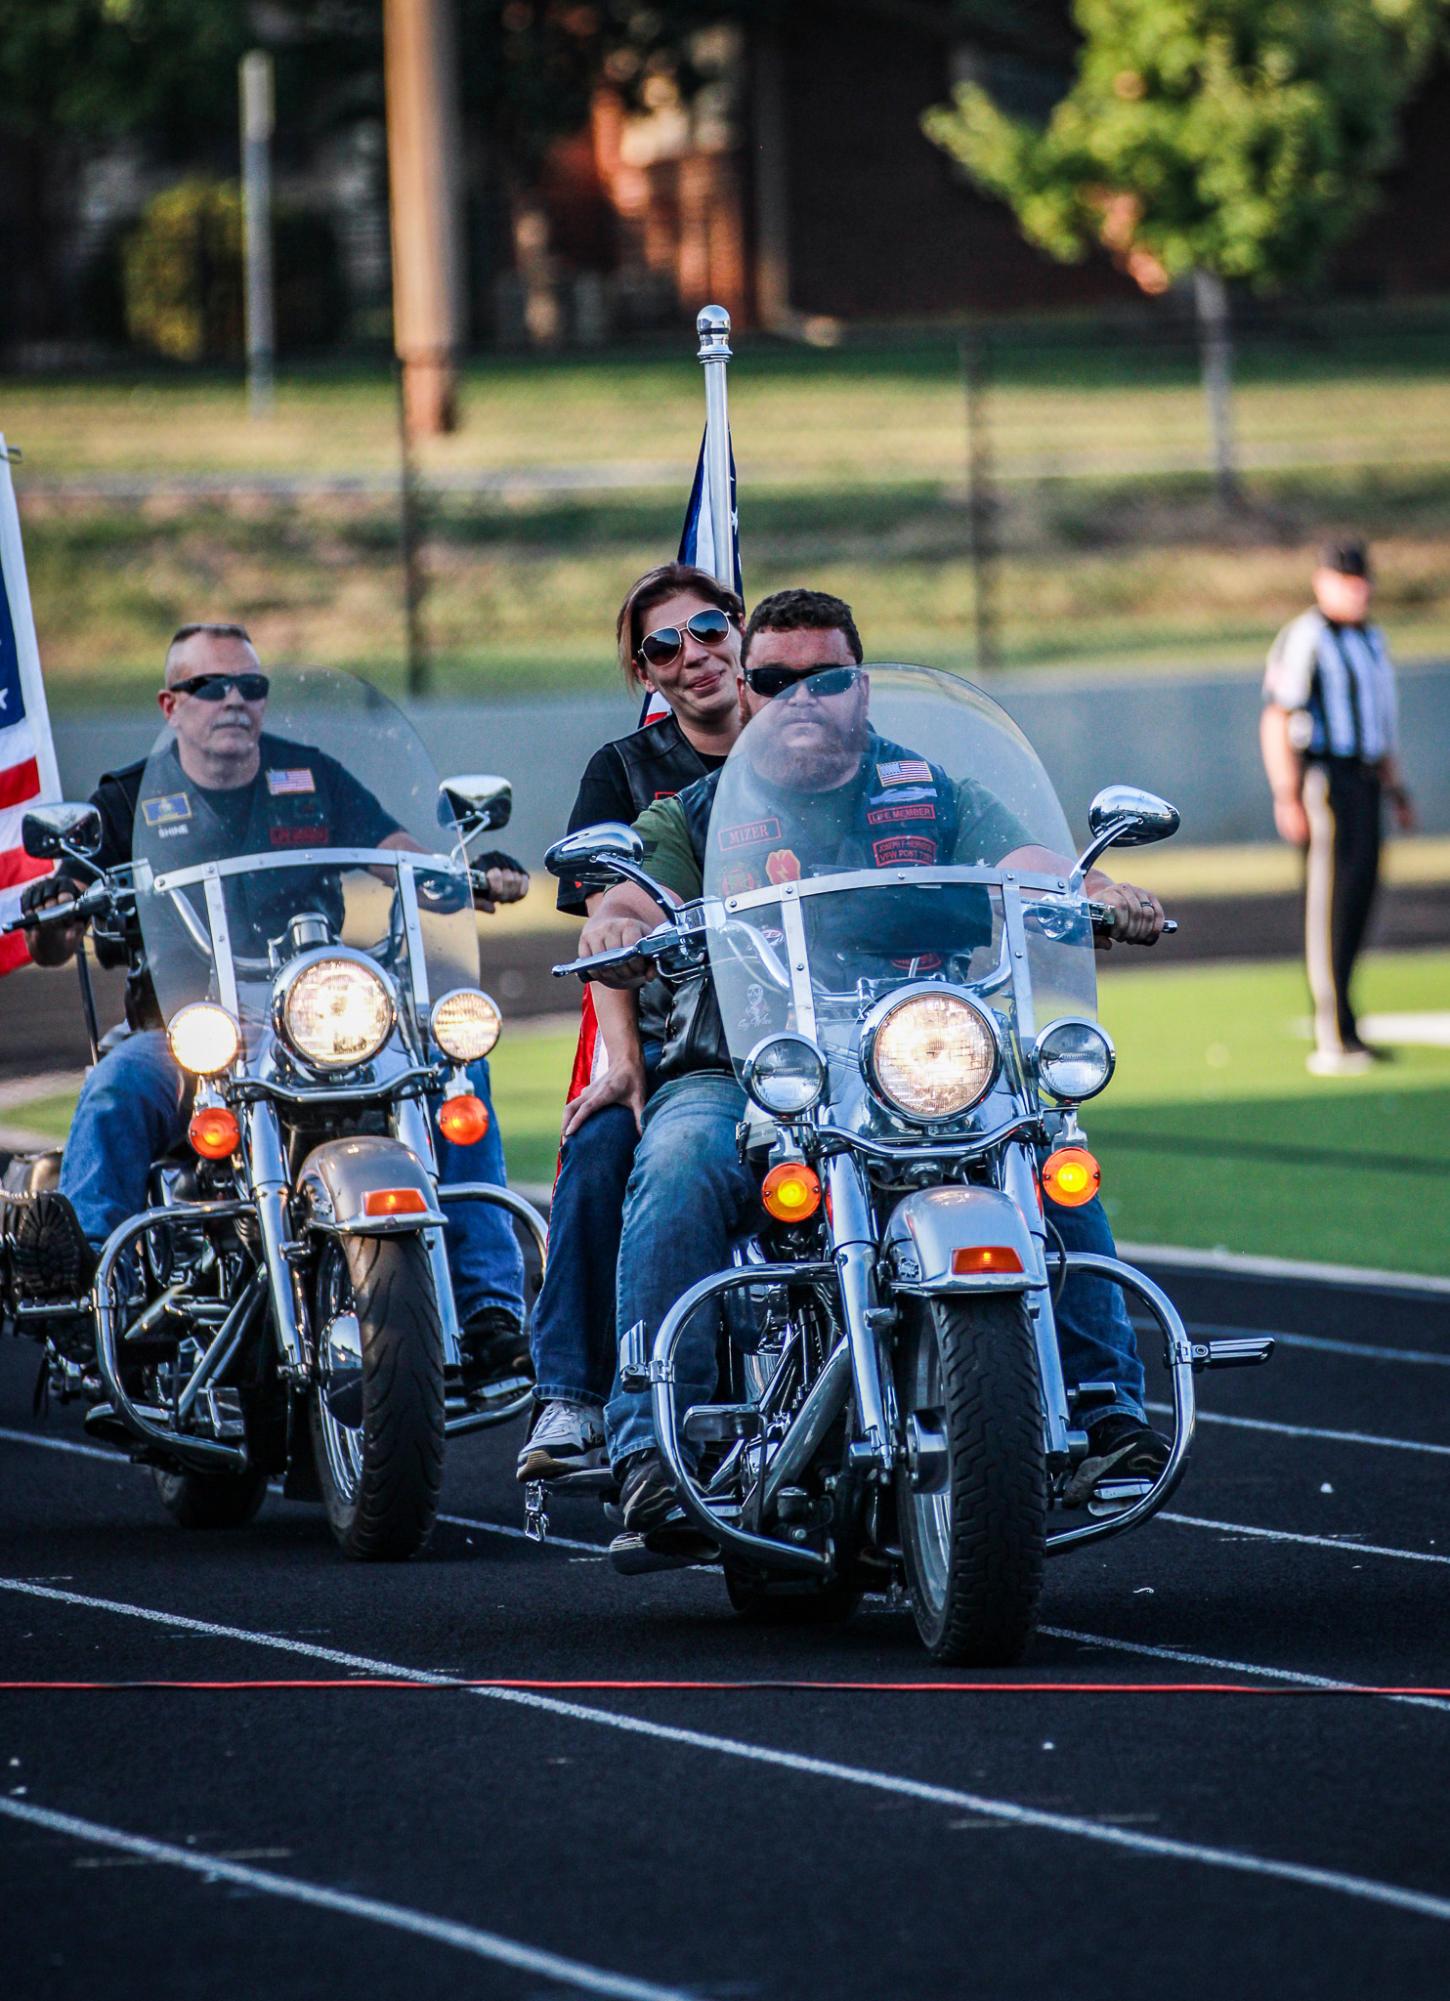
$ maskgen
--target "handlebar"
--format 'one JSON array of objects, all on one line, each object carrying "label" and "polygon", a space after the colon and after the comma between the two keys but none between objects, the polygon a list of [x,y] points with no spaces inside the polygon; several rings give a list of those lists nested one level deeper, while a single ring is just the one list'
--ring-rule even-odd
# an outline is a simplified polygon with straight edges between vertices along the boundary
[{"label": "handlebar", "polygon": [[[1088,902],[1086,906],[1093,932],[1111,938],[1115,935],[1118,913],[1116,908],[1096,902]],[[1166,936],[1175,933],[1179,928],[1176,920],[1165,919],[1161,935]]]},{"label": "handlebar", "polygon": [[83,922],[109,908],[112,901],[112,892],[108,884],[97,883],[69,901],[46,906],[24,913],[0,927],[0,937],[20,931],[36,931],[74,922]]}]

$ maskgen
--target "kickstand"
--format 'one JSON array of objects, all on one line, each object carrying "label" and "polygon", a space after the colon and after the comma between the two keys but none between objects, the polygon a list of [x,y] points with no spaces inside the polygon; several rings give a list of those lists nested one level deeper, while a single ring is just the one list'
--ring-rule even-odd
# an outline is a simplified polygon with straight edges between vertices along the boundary
[{"label": "kickstand", "polygon": [[50,1360],[48,1351],[43,1348],[32,1400],[32,1415],[38,1419],[48,1414],[50,1395]]},{"label": "kickstand", "polygon": [[549,1519],[546,1511],[543,1481],[533,1480],[526,1483],[524,1495],[525,1509],[524,1533],[528,1539],[541,1544],[547,1539],[549,1528]]}]

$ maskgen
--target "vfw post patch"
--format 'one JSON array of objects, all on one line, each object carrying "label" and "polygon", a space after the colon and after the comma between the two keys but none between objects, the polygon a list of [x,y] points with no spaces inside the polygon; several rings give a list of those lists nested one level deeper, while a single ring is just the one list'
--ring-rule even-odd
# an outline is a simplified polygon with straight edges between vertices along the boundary
[{"label": "vfw post patch", "polygon": [[181,792],[176,794],[155,796],[141,801],[141,808],[146,825],[155,828],[181,821],[189,820],[192,816],[191,805],[188,793]]},{"label": "vfw post patch", "polygon": [[315,776],[312,769],[305,768],[269,769],[266,773],[268,791],[272,797],[315,793],[316,788]]}]

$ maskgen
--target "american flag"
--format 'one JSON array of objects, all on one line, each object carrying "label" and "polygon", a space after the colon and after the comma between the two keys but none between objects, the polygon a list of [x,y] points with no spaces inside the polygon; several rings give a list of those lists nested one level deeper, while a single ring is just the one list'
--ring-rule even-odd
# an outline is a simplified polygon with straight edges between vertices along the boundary
[{"label": "american flag", "polygon": [[[28,857],[21,846],[21,822],[27,808],[59,800],[60,789],[25,571],[20,526],[7,449],[0,436],[0,924],[18,915],[20,892],[26,882],[49,871],[51,864]],[[28,946],[23,932],[0,938],[0,975],[29,959]]]}]

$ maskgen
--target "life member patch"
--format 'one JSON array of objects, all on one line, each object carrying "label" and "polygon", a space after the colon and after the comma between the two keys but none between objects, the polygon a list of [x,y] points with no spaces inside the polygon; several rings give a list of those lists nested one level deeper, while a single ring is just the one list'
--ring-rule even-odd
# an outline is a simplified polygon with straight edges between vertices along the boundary
[{"label": "life member patch", "polygon": [[923,801],[918,803],[897,803],[868,810],[866,814],[866,824],[873,826],[925,820],[934,821],[937,816],[937,809],[934,803]]},{"label": "life member patch", "polygon": [[937,860],[937,843],[934,839],[919,835],[896,835],[876,840],[871,847],[877,867],[904,866],[929,866]]},{"label": "life member patch", "polygon": [[721,828],[717,835],[717,843],[722,850],[729,851],[780,839],[782,830],[778,819],[771,817],[747,823]]},{"label": "life member patch", "polygon": [[189,820],[193,815],[188,793],[181,792],[176,794],[155,796],[141,801],[141,808],[146,824],[150,827],[159,827],[179,821]]},{"label": "life member patch", "polygon": [[787,848],[773,851],[767,857],[765,865],[767,878],[773,885],[801,879],[802,871],[799,859],[793,850]]},{"label": "life member patch", "polygon": [[316,791],[315,775],[311,769],[305,768],[267,769],[266,780],[269,793],[273,797],[289,795],[310,794]]},{"label": "life member patch", "polygon": [[878,764],[876,770],[878,781],[882,786],[892,786],[906,784],[931,784],[932,772],[929,763],[920,759],[901,759]]}]

